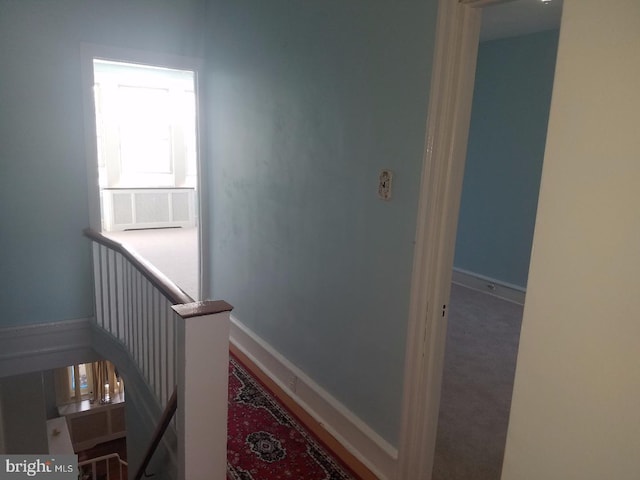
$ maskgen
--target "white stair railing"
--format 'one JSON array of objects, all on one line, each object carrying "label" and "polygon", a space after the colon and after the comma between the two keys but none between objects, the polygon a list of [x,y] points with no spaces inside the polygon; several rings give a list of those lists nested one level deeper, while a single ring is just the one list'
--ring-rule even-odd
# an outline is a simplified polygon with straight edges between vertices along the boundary
[{"label": "white stair railing", "polygon": [[[98,480],[98,464],[104,462],[105,466],[104,471],[105,478],[108,480],[113,480],[111,476],[111,460],[117,460],[118,476],[118,480],[126,480],[126,476],[123,478],[123,467],[127,468],[129,464],[120,458],[119,454],[115,453],[106,455],[86,460],[78,463],[79,471],[81,475],[80,480]],[[90,466],[89,473],[84,467]],[[101,471],[101,477],[103,474]]]},{"label": "white stair railing", "polygon": [[[226,470],[226,445],[229,327],[229,313],[233,307],[223,301],[195,302],[159,271],[136,253],[117,242],[91,230],[86,230],[84,234],[92,240],[96,313],[96,326],[108,333],[128,351],[130,357],[154,393],[160,407],[164,410],[176,386],[178,402],[176,423],[178,440],[178,479],[224,478]],[[220,470],[218,475],[209,468],[204,473],[200,465],[204,457],[213,468]]]}]

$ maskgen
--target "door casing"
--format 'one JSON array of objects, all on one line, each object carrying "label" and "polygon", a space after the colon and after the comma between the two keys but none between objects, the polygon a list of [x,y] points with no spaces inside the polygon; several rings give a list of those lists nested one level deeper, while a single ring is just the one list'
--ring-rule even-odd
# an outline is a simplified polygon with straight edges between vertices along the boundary
[{"label": "door casing", "polygon": [[510,0],[439,0],[436,28],[436,38],[419,200],[410,300],[405,362],[403,397],[398,463],[396,478],[400,480],[427,480],[431,478],[435,448],[448,314],[448,308],[458,216],[466,155],[481,19],[482,7],[502,3]]},{"label": "door casing", "polygon": [[175,69],[193,71],[195,76],[196,112],[198,214],[198,238],[199,260],[198,272],[199,284],[199,299],[205,298],[209,291],[209,279],[206,273],[210,257],[210,233],[207,225],[203,220],[208,218],[208,199],[207,176],[205,156],[206,152],[202,138],[202,132],[206,131],[203,103],[202,79],[204,75],[204,62],[200,59],[190,57],[86,43],[81,43],[81,72],[84,113],[86,157],[87,161],[88,189],[89,227],[97,231],[101,231],[101,218],[98,179],[95,108],[93,94],[94,77],[93,68],[93,60],[98,59],[129,63],[135,63]]}]

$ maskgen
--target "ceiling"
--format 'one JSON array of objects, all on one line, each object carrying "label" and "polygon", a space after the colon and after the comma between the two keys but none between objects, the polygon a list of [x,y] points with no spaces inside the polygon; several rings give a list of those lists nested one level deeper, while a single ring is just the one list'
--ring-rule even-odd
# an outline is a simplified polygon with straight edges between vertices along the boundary
[{"label": "ceiling", "polygon": [[559,28],[562,8],[562,0],[552,0],[546,4],[539,0],[515,0],[497,5],[483,8],[482,17],[481,41],[503,38]]}]

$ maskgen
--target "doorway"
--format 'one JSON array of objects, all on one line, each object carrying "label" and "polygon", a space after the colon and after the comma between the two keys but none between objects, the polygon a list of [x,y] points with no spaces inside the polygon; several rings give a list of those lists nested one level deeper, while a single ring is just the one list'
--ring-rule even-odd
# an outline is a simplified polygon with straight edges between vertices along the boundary
[{"label": "doorway", "polygon": [[97,170],[99,209],[99,227],[103,234],[134,249],[194,299],[200,298],[200,242],[199,201],[200,197],[196,69],[179,69],[145,63],[121,61],[99,56],[91,56],[91,70],[95,132],[95,166]]},{"label": "doorway", "polygon": [[[460,479],[496,480],[500,478],[505,445],[528,272],[554,75],[561,5],[557,2],[553,7],[520,0],[485,8],[483,15],[455,251],[452,289],[450,298],[444,366],[433,475],[433,480]],[[525,14],[530,24],[522,24],[517,28],[505,21]],[[544,16],[534,25],[532,16],[537,14]]]},{"label": "doorway", "polygon": [[[516,282],[503,277],[503,282],[496,282],[497,277],[459,264],[457,273],[451,270],[456,254],[456,262],[464,257],[455,248],[458,216],[463,181],[468,138],[472,99],[482,16],[489,17],[489,12],[500,3],[510,6],[525,4],[525,9],[539,7],[557,9],[560,2],[548,6],[537,0],[524,0],[506,3],[500,0],[465,0],[461,2],[442,0],[440,4],[425,157],[422,180],[407,349],[407,360],[398,477],[403,478],[500,478],[502,452],[495,456],[490,477],[476,475],[485,465],[476,465],[476,471],[461,469],[456,473],[434,469],[434,458],[429,455],[437,451],[438,427],[443,371],[446,377],[445,347],[447,340],[447,325],[457,315],[455,302],[459,292],[451,292],[451,277],[458,274],[480,273],[473,278],[477,283],[454,289],[474,287],[473,294],[488,296],[483,290],[493,293],[500,290],[522,295]],[[506,433],[512,384],[507,390],[507,411],[503,418],[503,437]],[[464,327],[458,331],[473,347],[475,334]],[[519,318],[515,323],[508,324],[517,349]],[[495,242],[492,249],[499,257],[509,249]],[[470,416],[482,423],[482,412],[471,409]],[[521,27],[518,18],[510,17],[508,27]],[[516,319],[521,313],[521,308],[511,300],[508,304],[514,308]],[[457,397],[464,397],[470,393],[458,384]],[[470,249],[484,255],[483,248],[475,245]],[[489,348],[483,352],[496,364]],[[442,391],[442,400],[446,401],[446,383]],[[467,407],[471,406],[466,397],[461,403]],[[520,115],[527,118],[528,112],[524,108]],[[525,263],[528,268],[529,242]],[[512,348],[511,355],[515,366],[515,353]],[[548,111],[543,126],[545,134]],[[498,171],[493,176],[507,176]],[[451,465],[461,465],[454,458]],[[489,207],[498,207],[485,200]],[[463,435],[473,436],[472,432],[467,431]],[[488,372],[493,372],[489,361]],[[468,379],[475,380],[473,372]],[[526,270],[523,279],[526,287]],[[526,96],[526,87],[521,92]],[[508,207],[511,200],[505,199]]]}]

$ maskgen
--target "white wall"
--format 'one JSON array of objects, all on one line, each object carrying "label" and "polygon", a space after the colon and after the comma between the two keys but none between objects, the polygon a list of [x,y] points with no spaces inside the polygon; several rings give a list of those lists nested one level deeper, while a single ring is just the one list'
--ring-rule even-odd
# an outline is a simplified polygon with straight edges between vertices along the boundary
[{"label": "white wall", "polygon": [[640,265],[640,67],[640,2],[636,0],[565,0],[535,236],[502,480],[604,479],[638,479],[640,474],[640,302],[638,274]]}]

